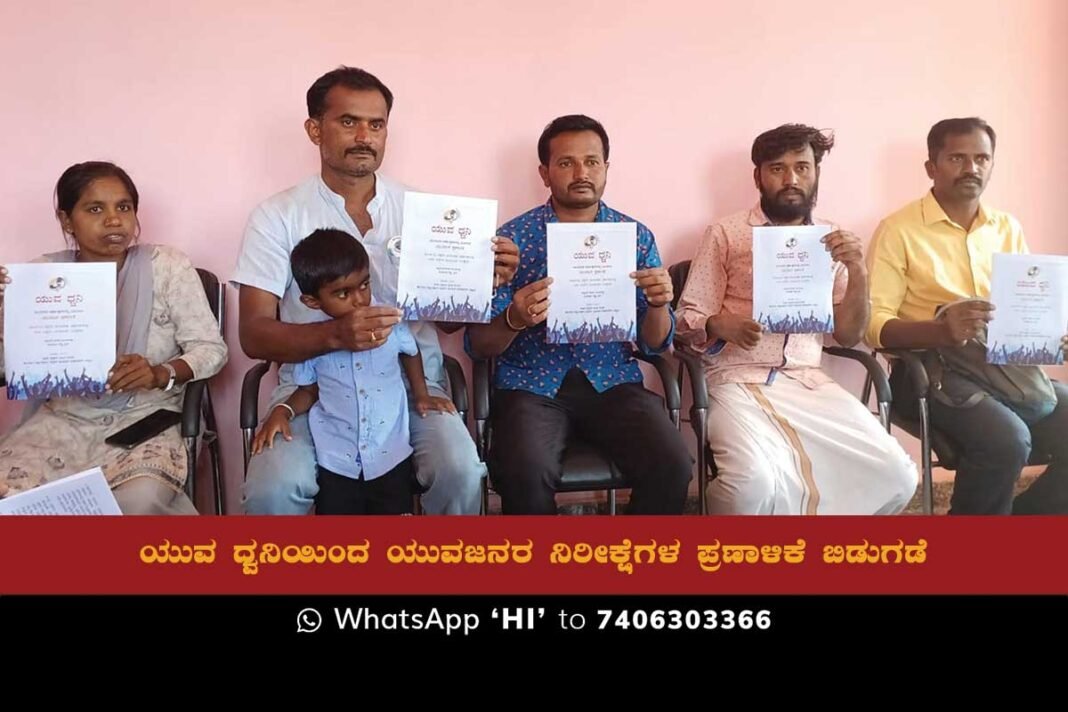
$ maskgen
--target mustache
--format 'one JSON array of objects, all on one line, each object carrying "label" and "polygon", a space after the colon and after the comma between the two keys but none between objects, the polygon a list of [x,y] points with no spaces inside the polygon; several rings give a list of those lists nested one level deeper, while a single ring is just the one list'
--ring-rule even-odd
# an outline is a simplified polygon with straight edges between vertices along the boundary
[{"label": "mustache", "polygon": [[955,182],[955,184],[959,184],[967,182],[974,182],[981,185],[982,182],[980,177],[975,175],[968,175],[958,178]]},{"label": "mustache", "polygon": [[345,155],[361,153],[367,153],[374,157],[377,157],[377,152],[369,145],[361,144],[347,150]]},{"label": "mustache", "polygon": [[593,190],[594,188],[593,184],[587,181],[578,181],[568,185],[568,191],[576,188],[580,188],[584,187]]},{"label": "mustache", "polygon": [[802,190],[795,188],[786,188],[779,191],[776,195],[776,197],[782,197],[788,195],[794,194],[798,195],[802,197],[806,197],[806,194]]}]

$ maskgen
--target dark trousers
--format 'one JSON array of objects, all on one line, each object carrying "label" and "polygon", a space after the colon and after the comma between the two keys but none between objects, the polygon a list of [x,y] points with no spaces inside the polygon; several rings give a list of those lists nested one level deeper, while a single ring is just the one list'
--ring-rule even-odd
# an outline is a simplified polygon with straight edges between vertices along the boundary
[{"label": "dark trousers", "polygon": [[562,473],[562,457],[568,438],[575,434],[614,462],[632,489],[628,514],[680,514],[684,509],[693,464],[684,440],[668,418],[661,398],[637,384],[622,384],[599,394],[580,370],[571,369],[554,399],[519,390],[496,390],[492,410],[492,445],[488,465],[494,487],[501,496],[504,514],[554,514],[556,510],[554,495]]},{"label": "dark trousers", "polygon": [[414,490],[414,477],[411,456],[385,474],[372,480],[355,479],[337,474],[322,467],[318,468],[319,491],[315,499],[316,513],[320,515],[380,515],[412,513]]},{"label": "dark trousers", "polygon": [[[931,427],[944,433],[961,449],[949,513],[973,515],[1018,514],[1068,514],[1068,386],[1054,382],[1058,405],[1050,415],[1029,425],[1010,409],[991,397],[984,398],[971,407],[963,408],[952,407],[932,398],[928,398]],[[895,408],[905,408],[910,413],[917,413],[916,396],[901,366],[891,374]],[[1046,471],[1025,491],[1013,499],[1014,486],[1033,452],[1051,459]]]}]

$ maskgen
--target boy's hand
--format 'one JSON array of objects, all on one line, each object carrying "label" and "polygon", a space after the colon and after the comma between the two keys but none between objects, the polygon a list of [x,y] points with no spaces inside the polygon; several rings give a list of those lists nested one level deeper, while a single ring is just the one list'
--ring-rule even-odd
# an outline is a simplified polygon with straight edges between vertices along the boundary
[{"label": "boy's hand", "polygon": [[433,411],[456,414],[457,410],[451,400],[444,398],[427,395],[416,398],[415,409],[421,418],[425,418],[428,412]]},{"label": "boy's hand", "polygon": [[264,448],[273,449],[273,441],[276,435],[281,434],[285,440],[291,441],[292,437],[288,413],[285,408],[276,406],[254,438],[251,451],[252,455],[258,455]]}]

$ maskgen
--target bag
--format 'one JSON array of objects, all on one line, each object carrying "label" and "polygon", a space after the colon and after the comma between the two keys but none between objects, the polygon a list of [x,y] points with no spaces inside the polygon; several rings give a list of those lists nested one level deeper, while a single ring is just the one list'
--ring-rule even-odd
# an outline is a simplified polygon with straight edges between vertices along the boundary
[{"label": "bag", "polygon": [[987,396],[992,397],[1013,411],[1029,425],[1047,417],[1057,405],[1057,397],[1049,377],[1037,366],[992,364],[987,362],[986,329],[962,346],[943,347],[927,350],[924,361],[930,383],[932,397],[951,407],[964,408],[971,407]]}]

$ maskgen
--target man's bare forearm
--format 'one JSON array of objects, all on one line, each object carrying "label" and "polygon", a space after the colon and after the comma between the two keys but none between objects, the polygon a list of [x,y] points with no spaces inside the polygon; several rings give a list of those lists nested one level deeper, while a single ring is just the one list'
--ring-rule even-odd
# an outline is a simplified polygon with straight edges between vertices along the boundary
[{"label": "man's bare forearm", "polygon": [[243,321],[240,325],[240,343],[245,354],[251,358],[286,363],[297,363],[342,348],[335,321],[330,321],[308,324],[297,324],[285,323],[269,317],[253,317]]},{"label": "man's bare forearm", "polygon": [[870,317],[870,303],[868,297],[868,284],[866,272],[855,270],[850,272],[848,285],[845,294],[841,303],[835,307],[835,327],[833,336],[838,343],[845,347],[851,347],[860,342],[868,325]]},{"label": "man's bare forearm", "polygon": [[468,326],[468,334],[473,355],[477,358],[489,358],[497,356],[504,352],[511,344],[519,332],[509,328],[505,320],[511,304],[507,309],[496,317],[487,324],[472,325]]},{"label": "man's bare forearm", "polygon": [[935,348],[949,345],[952,343],[948,336],[943,322],[930,320],[924,321],[908,321],[900,319],[894,319],[886,322],[880,333],[880,342],[884,348]]}]

